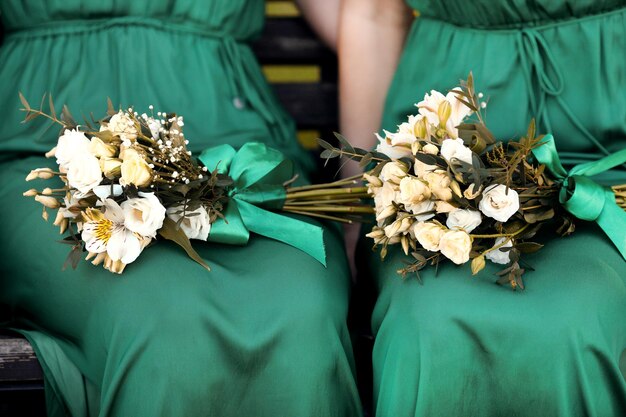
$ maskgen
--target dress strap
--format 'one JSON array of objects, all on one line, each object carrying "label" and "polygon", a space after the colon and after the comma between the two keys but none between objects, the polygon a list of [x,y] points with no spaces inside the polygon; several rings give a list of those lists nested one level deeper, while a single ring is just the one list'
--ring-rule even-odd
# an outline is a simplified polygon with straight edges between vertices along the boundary
[{"label": "dress strap", "polygon": [[528,88],[530,105],[532,113],[537,119],[537,124],[545,126],[548,132],[553,131],[546,105],[546,100],[551,96],[556,102],[575,127],[593,144],[603,153],[608,155],[610,153],[600,142],[584,125],[572,111],[561,95],[564,89],[563,75],[553,55],[550,47],[540,31],[535,28],[525,28],[518,31],[517,40],[523,72]]}]

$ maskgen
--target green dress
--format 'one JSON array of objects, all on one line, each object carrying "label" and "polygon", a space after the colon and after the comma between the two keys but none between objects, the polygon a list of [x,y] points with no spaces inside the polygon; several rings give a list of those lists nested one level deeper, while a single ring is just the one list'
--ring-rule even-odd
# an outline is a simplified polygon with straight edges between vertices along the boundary
[{"label": "green dress", "polygon": [[162,241],[147,250],[119,277],[83,261],[76,270],[61,271],[68,247],[58,244],[58,229],[41,218],[41,206],[21,193],[32,186],[23,181],[30,169],[55,163],[42,155],[55,145],[57,128],[40,121],[22,125],[18,90],[35,104],[46,91],[52,93],[58,107],[65,102],[75,115],[106,112],[106,99],[147,112],[151,103],[158,110],[179,113],[185,117],[185,132],[193,152],[225,142],[237,147],[248,141],[262,141],[285,152],[297,162],[304,179],[313,163],[297,144],[293,123],[276,102],[247,43],[260,33],[263,25],[265,3],[261,0],[160,1],[3,0],[0,9],[5,35],[0,51],[0,205],[2,261],[0,265],[0,319],[2,326],[19,330],[31,340],[44,370],[50,416],[357,416],[360,412],[349,334],[345,325],[350,282],[339,228],[325,228],[328,268],[299,250],[280,242],[253,235],[248,246],[237,247],[196,241],[194,247],[213,269],[207,273],[174,245]]},{"label": "green dress", "polygon": [[[378,417],[433,416],[626,416],[626,382],[619,366],[626,344],[626,262],[599,228],[594,225],[581,225],[571,237],[547,242],[543,250],[525,259],[537,270],[525,274],[526,291],[518,292],[494,284],[497,266],[492,265],[473,278],[467,265],[459,268],[451,264],[422,273],[423,286],[413,279],[402,280],[395,272],[402,264],[403,256],[397,251],[381,263],[377,254],[369,255],[368,265],[379,294],[371,322],[376,338],[373,356],[375,408]],[[422,13],[410,30],[398,69],[387,98],[383,127],[390,131],[417,111],[413,106],[431,89],[446,91],[473,72],[477,87],[489,100],[485,120],[498,138],[507,139],[523,136],[532,117],[538,117],[540,131],[553,133],[564,161],[570,165],[599,158],[603,153],[626,148],[626,4],[625,0],[444,0],[409,0],[409,5]],[[604,176],[601,181],[626,183],[626,172],[615,170]]]}]

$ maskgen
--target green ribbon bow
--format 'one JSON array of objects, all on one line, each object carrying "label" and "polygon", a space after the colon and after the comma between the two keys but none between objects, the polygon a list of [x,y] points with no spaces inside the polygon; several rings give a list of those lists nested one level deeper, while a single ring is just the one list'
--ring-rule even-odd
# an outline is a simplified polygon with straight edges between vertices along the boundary
[{"label": "green ribbon bow", "polygon": [[211,171],[217,168],[219,172],[229,175],[235,181],[228,193],[230,198],[223,213],[226,220],[220,219],[212,224],[208,241],[239,245],[247,244],[251,232],[286,243],[305,252],[326,266],[326,257],[322,228],[311,224],[269,211],[283,208],[286,193],[283,184],[293,177],[293,164],[280,152],[257,142],[244,144],[238,152],[231,146],[226,144],[203,150],[198,159]]},{"label": "green ribbon bow", "polygon": [[606,234],[610,238],[626,261],[626,212],[615,202],[615,195],[612,190],[593,181],[589,177],[602,173],[626,162],[626,148],[620,151],[598,160],[577,165],[567,172],[562,165],[559,158],[553,136],[548,134],[541,141],[542,145],[534,149],[533,153],[538,162],[545,165],[556,178],[563,181],[559,196],[560,203],[572,214],[579,219],[590,221],[596,221]]}]

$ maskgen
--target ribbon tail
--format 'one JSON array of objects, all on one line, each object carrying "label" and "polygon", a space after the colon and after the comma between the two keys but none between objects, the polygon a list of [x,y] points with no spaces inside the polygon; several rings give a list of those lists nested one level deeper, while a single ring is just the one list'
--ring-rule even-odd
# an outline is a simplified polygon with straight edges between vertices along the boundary
[{"label": "ribbon tail", "polygon": [[248,230],[263,236],[277,240],[290,245],[301,250],[311,256],[326,267],[326,253],[322,228],[311,224],[282,215],[267,211],[252,204],[242,201],[238,201],[239,209],[243,220]]},{"label": "ribbon tail", "polygon": [[626,261],[626,226],[626,212],[620,206],[616,204],[613,192],[606,190],[605,197],[606,201],[602,212],[596,221],[597,223],[611,240]]},{"label": "ribbon tail", "polygon": [[549,171],[559,179],[563,179],[568,175],[560,160],[556,147],[554,137],[550,134],[546,134],[541,140],[541,145],[533,149],[532,152],[539,163],[544,164]]}]

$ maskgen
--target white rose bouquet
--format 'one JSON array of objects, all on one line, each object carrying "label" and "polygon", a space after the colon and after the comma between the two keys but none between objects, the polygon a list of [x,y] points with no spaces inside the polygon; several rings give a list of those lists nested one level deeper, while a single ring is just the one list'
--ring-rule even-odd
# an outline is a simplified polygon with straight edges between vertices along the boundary
[{"label": "white rose bouquet", "polygon": [[507,266],[498,273],[498,283],[524,289],[522,276],[529,267],[521,258],[522,254],[538,251],[543,245],[533,240],[540,228],[550,226],[562,237],[575,231],[574,219],[597,220],[626,259],[626,186],[603,187],[588,178],[626,162],[626,149],[598,161],[578,166],[567,173],[560,164],[552,135],[536,136],[533,121],[525,137],[515,141],[496,141],[484,123],[481,111],[487,105],[481,93],[475,94],[472,74],[446,95],[433,90],[417,104],[418,114],[409,116],[395,133],[384,131],[385,137],[377,135],[379,143],[374,152],[352,147],[346,139],[336,133],[341,149],[321,140],[323,158],[345,157],[360,161],[362,167],[376,165],[363,175],[368,191],[373,197],[377,223],[367,236],[372,238],[384,259],[390,245],[400,245],[405,254],[412,256],[411,264],[397,271],[404,276],[414,272],[419,279],[419,271],[428,265],[436,265],[444,260],[463,265],[471,260],[471,273],[476,274],[486,266],[486,260]]},{"label": "white rose bouquet", "polygon": [[353,187],[359,181],[355,178],[319,185],[291,186],[295,178],[292,163],[281,153],[260,143],[249,143],[237,150],[225,144],[205,150],[195,159],[187,148],[188,141],[183,132],[184,121],[180,116],[160,112],[140,115],[132,109],[115,110],[109,100],[108,117],[78,126],[66,106],[58,118],[52,100],[48,100],[48,110],[32,108],[24,96],[20,94],[27,121],[40,117],[44,117],[62,126],[57,145],[45,155],[56,160],[57,168],[36,168],[28,174],[26,181],[39,179],[56,181],[56,185],[39,190],[33,188],[23,194],[43,204],[43,219],[48,220],[48,209],[57,210],[54,223],[66,237],[63,242],[73,246],[65,264],[75,268],[82,256],[114,273],[122,273],[126,266],[135,261],[146,247],[160,238],[170,240],[181,246],[191,258],[203,266],[209,268],[190,243],[190,239],[230,244],[246,244],[251,232],[285,242],[304,251],[325,265],[325,251],[321,227],[275,213],[279,211],[345,222],[359,221],[366,214],[373,213],[373,208],[361,202],[363,198],[370,198],[366,186]]}]

